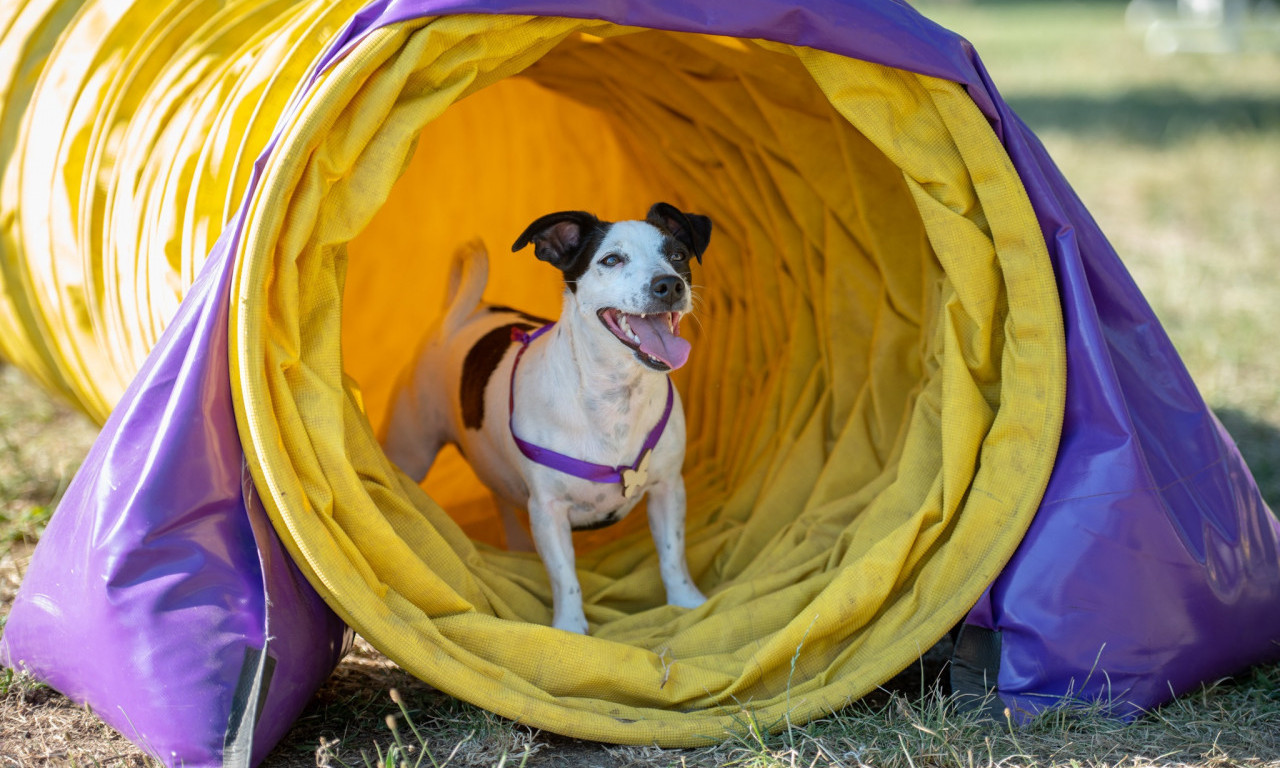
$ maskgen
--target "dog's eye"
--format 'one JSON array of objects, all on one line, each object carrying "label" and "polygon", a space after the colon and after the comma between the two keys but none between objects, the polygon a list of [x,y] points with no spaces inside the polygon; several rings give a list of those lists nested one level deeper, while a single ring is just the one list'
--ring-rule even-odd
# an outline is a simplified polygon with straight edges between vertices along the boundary
[{"label": "dog's eye", "polygon": [[669,261],[674,262],[682,262],[687,259],[687,255],[683,252],[679,251],[675,251],[669,256]]},{"label": "dog's eye", "polygon": [[609,267],[616,266],[624,261],[623,257],[621,255],[614,253],[610,253],[603,258],[599,263],[604,266]]}]

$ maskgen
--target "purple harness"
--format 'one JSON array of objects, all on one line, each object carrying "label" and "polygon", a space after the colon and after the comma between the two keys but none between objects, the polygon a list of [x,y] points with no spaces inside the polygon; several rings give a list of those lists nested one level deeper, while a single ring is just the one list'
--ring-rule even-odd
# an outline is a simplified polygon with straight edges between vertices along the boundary
[{"label": "purple harness", "polygon": [[512,340],[522,343],[512,366],[509,396],[509,427],[512,437],[522,454],[533,462],[579,478],[599,483],[622,483],[625,497],[631,497],[646,481],[649,456],[663,434],[673,406],[674,389],[669,378],[665,409],[659,421],[650,432],[635,462],[630,465],[611,466],[584,461],[528,442],[516,435],[514,427],[514,392],[517,369],[521,358],[531,342],[555,326],[553,321],[530,333],[518,327],[513,327],[511,333]]}]

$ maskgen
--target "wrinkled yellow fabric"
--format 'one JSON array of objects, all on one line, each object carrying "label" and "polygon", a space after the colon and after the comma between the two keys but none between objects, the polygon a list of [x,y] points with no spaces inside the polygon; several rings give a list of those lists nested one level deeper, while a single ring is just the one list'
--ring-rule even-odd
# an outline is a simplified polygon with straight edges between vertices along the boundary
[{"label": "wrinkled yellow fabric", "polygon": [[[342,618],[407,670],[441,689],[529,725],[583,738],[676,746],[706,743],[748,728],[778,729],[837,709],[899,671],[964,615],[1015,549],[1040,499],[1057,450],[1065,388],[1064,339],[1053,274],[1033,212],[1011,164],[977,108],[958,85],[808,49],[630,29],[579,20],[460,16],[406,23],[371,33],[305,94],[287,120],[250,207],[233,290],[231,363],[242,437],[262,500],[294,559]],[[676,377],[688,415],[689,561],[710,602],[693,612],[664,606],[652,544],[638,514],[604,536],[579,542],[579,568],[592,635],[579,638],[548,628],[550,594],[538,559],[491,548],[487,501],[455,456],[437,465],[424,493],[390,465],[375,442],[393,381],[441,304],[445,262],[455,246],[479,234],[487,240],[493,264],[489,299],[553,315],[559,306],[559,276],[508,245],[530,220],[554,209],[585,208],[612,219],[639,217],[657,199],[710,215],[716,228],[697,282],[693,359]]]}]

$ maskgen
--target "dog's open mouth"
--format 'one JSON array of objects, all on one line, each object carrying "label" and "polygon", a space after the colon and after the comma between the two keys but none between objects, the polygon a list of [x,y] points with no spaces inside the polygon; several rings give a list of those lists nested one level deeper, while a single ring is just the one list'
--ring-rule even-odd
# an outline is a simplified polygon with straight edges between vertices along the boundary
[{"label": "dog's open mouth", "polygon": [[602,323],[626,346],[634,350],[638,359],[650,367],[660,371],[674,370],[684,365],[690,353],[691,344],[679,336],[681,312],[668,312],[645,314],[630,314],[614,308],[603,308],[597,313]]}]

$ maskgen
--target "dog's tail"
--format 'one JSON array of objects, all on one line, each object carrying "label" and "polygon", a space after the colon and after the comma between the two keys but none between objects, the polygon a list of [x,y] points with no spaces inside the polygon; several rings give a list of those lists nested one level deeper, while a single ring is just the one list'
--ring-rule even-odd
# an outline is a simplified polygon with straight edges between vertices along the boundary
[{"label": "dog's tail", "polygon": [[466,243],[456,250],[451,261],[447,280],[446,311],[441,321],[440,331],[445,339],[456,334],[474,312],[481,301],[488,277],[488,256],[483,241],[477,238]]}]

